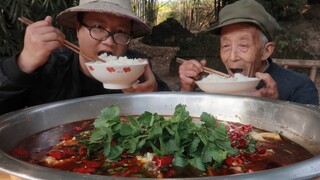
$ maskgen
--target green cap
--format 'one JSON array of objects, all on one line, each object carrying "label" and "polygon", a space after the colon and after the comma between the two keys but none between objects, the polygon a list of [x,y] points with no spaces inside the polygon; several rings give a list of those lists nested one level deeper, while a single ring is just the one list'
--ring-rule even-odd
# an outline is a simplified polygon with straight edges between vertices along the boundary
[{"label": "green cap", "polygon": [[212,27],[207,30],[213,33],[219,35],[222,27],[228,25],[238,23],[252,23],[258,26],[266,36],[271,42],[274,38],[281,30],[279,25],[273,17],[265,10],[263,6],[254,0],[240,0],[236,2],[228,5],[227,5],[220,11],[219,15],[219,19],[217,23]]}]

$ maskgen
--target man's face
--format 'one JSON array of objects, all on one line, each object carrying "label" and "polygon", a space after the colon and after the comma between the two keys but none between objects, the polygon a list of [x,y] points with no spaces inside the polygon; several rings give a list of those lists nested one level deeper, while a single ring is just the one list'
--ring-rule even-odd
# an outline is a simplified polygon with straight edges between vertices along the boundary
[{"label": "man's face", "polygon": [[[79,42],[79,46],[83,49],[90,53],[94,55],[99,55],[105,52],[111,55],[118,56],[123,56],[126,52],[128,48],[128,45],[121,45],[117,44],[113,41],[112,37],[108,37],[105,41],[101,41],[94,39],[90,36],[89,31],[86,27],[80,25],[77,34]],[[129,34],[131,33],[131,21],[126,18],[104,13],[85,13],[82,23],[90,27],[95,26],[100,27],[110,32],[123,32]]]},{"label": "man's face", "polygon": [[264,60],[262,58],[263,51],[262,50],[260,38],[260,32],[258,28],[253,25],[243,23],[239,23],[225,26],[221,28],[220,46],[221,44],[220,51],[220,56],[229,74],[232,75],[236,73],[242,73],[242,74],[250,77],[254,76],[256,72],[264,70]]},{"label": "man's face", "polygon": [[[98,56],[104,53],[115,56],[124,56],[129,46],[130,45],[122,45],[116,44],[111,36],[105,40],[101,41],[94,39],[90,36],[88,28],[78,23],[77,26],[77,35],[80,48],[84,50],[88,54]],[[129,34],[131,33],[131,22],[129,19],[109,14],[89,12],[90,13],[85,13],[83,18],[82,23],[89,27],[95,26],[100,27],[113,33],[118,32],[123,32]],[[81,56],[80,57],[80,63],[85,73],[90,76],[85,67],[84,63],[90,61]]]}]

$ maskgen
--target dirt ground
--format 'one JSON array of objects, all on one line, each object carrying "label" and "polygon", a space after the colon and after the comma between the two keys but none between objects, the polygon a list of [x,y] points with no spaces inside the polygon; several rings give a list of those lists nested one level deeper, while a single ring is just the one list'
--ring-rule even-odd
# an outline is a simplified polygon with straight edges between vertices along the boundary
[{"label": "dirt ground", "polygon": [[132,49],[135,49],[148,55],[150,61],[152,66],[152,69],[159,78],[166,82],[173,91],[177,91],[179,88],[179,81],[178,72],[170,72],[170,66],[171,62],[175,60],[176,54],[179,49],[178,47],[170,47],[152,46],[141,43],[141,39],[135,39],[132,43]]}]

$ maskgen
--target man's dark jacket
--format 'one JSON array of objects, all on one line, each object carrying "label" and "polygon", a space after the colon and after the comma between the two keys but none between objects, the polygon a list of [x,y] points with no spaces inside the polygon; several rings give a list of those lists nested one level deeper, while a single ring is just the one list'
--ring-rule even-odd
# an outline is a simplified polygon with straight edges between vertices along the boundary
[{"label": "man's dark jacket", "polygon": [[[49,59],[45,65],[38,69],[34,73],[28,74],[21,71],[17,64],[17,55],[9,58],[2,58],[0,61],[0,114],[2,114],[23,108],[46,103],[57,101],[89,96],[96,95],[116,93],[122,93],[122,90],[112,90],[103,88],[103,84],[96,80],[88,77],[80,71],[79,56],[65,47],[61,48],[57,49],[50,55]],[[129,58],[146,58],[146,55],[129,49],[126,55]],[[158,91],[170,91],[169,87],[162,81],[156,77],[158,84]]]},{"label": "man's dark jacket", "polygon": [[[274,63],[273,63],[271,59],[268,60],[270,66],[266,69],[265,73],[269,73],[271,76],[275,81],[276,82],[280,100],[289,101],[298,103],[307,104],[319,105],[319,100],[318,93],[317,89],[315,85],[310,79],[309,77],[303,74],[290,70],[283,68],[278,65]],[[262,88],[265,84],[261,81],[257,88],[258,89]]]}]

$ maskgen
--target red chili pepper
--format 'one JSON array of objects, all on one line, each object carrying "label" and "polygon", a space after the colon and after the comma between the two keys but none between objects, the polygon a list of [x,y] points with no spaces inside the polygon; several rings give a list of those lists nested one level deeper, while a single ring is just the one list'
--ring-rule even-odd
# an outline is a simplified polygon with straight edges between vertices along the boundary
[{"label": "red chili pepper", "polygon": [[252,125],[245,125],[241,126],[241,129],[242,131],[247,133],[252,131],[253,127]]},{"label": "red chili pepper", "polygon": [[48,155],[53,157],[58,160],[62,159],[63,155],[63,153],[59,150],[53,150],[49,152],[48,151]]},{"label": "red chili pepper", "polygon": [[259,154],[265,154],[267,150],[266,148],[256,148],[256,152]]},{"label": "red chili pepper", "polygon": [[78,150],[78,154],[82,156],[82,155],[86,155],[87,153],[87,148],[85,146],[81,146]]},{"label": "red chili pepper", "polygon": [[120,175],[124,177],[130,176],[129,175],[140,171],[141,167],[139,166],[134,166],[130,169],[129,169],[123,173]]},{"label": "red chili pepper", "polygon": [[87,167],[80,167],[82,168],[77,168],[73,169],[73,172],[84,174],[86,174],[95,173],[96,171],[96,169],[95,168]]},{"label": "red chili pepper", "polygon": [[64,148],[60,150],[63,154],[64,155],[67,157],[69,157],[75,155],[74,151],[69,148]]},{"label": "red chili pepper", "polygon": [[26,159],[30,156],[28,152],[21,147],[17,147],[12,150],[12,155],[19,158]]},{"label": "red chili pepper", "polygon": [[123,164],[127,164],[128,162],[128,160],[126,159],[124,159],[116,163],[118,166],[122,166]]},{"label": "red chili pepper", "polygon": [[87,163],[86,161],[84,165],[89,168],[97,168],[101,166],[103,164],[101,162],[91,161],[87,161]]},{"label": "red chili pepper", "polygon": [[64,149],[59,149],[53,150],[49,152],[48,151],[48,155],[53,157],[58,160],[69,157],[73,156],[76,153],[72,152],[74,151],[68,148],[62,148]]},{"label": "red chili pepper", "polygon": [[226,158],[225,163],[229,166],[233,167],[241,165],[243,162],[240,158],[232,157],[227,157],[227,160]]},{"label": "red chili pepper", "polygon": [[155,161],[158,166],[159,167],[163,166],[167,166],[171,164],[173,159],[173,156],[169,156],[171,155],[162,157],[154,156],[152,160],[153,161]]},{"label": "red chili pepper", "polygon": [[62,141],[70,140],[73,136],[72,134],[68,133],[64,134],[63,134],[60,139]]},{"label": "red chili pepper", "polygon": [[73,129],[76,131],[82,131],[83,129],[83,128],[79,126],[75,126]]},{"label": "red chili pepper", "polygon": [[234,148],[246,148],[248,145],[248,133],[252,131],[253,128],[252,125],[242,125],[244,126],[236,127],[230,127],[231,131],[230,129],[229,134],[231,145]]},{"label": "red chili pepper", "polygon": [[256,154],[252,154],[248,156],[248,159],[253,162],[256,161],[262,161],[268,159],[268,156]]},{"label": "red chili pepper", "polygon": [[165,178],[169,178],[174,176],[175,175],[175,171],[172,169],[168,170],[165,174]]}]

